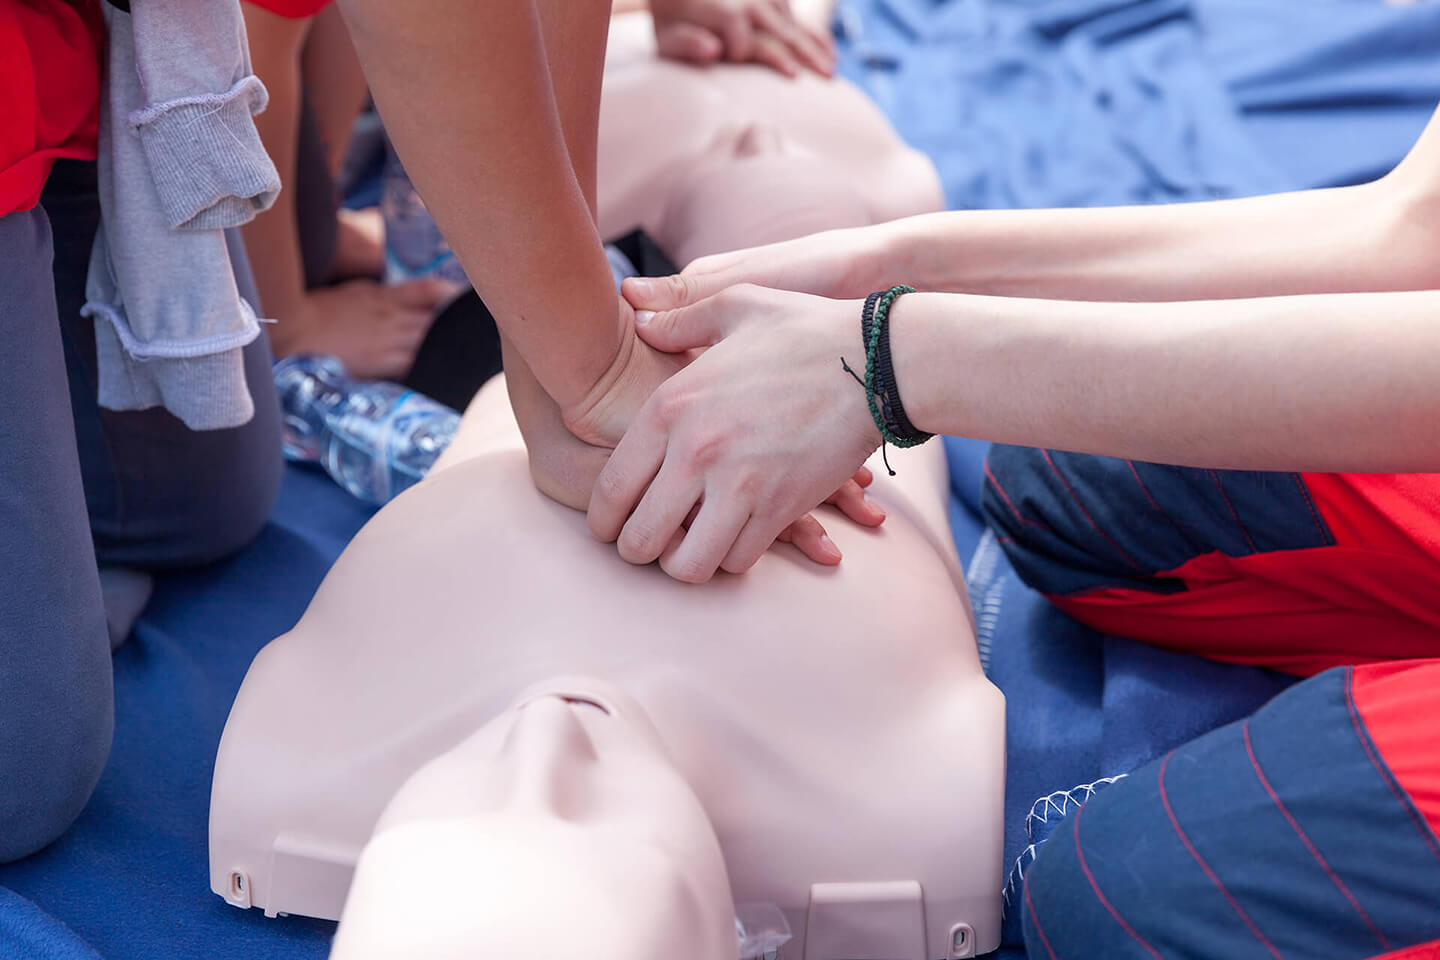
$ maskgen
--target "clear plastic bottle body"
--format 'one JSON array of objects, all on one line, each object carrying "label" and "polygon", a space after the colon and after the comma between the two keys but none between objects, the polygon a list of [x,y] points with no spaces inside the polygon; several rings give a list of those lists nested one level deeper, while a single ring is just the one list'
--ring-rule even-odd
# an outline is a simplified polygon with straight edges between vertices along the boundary
[{"label": "clear plastic bottle body", "polygon": [[402,386],[384,382],[362,382],[351,379],[338,360],[331,357],[308,355],[284,358],[273,370],[282,406],[285,453],[289,459],[319,463],[346,491],[367,502],[383,504],[422,478],[453,439],[461,418],[453,410]]},{"label": "clear plastic bottle body", "polygon": [[461,286],[470,286],[463,269],[408,177],[393,148],[387,145],[385,165],[382,177],[381,212],[385,228],[385,282],[391,284],[434,275]]}]

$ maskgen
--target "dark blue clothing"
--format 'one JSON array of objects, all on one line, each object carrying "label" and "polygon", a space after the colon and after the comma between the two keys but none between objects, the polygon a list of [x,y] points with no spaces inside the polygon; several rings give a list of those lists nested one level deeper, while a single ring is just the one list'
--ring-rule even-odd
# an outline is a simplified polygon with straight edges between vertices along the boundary
[{"label": "dark blue clothing", "polygon": [[[94,322],[80,318],[87,264],[98,218],[93,163],[61,162],[47,187],[41,207],[0,218],[0,328],[6,345],[0,391],[0,650],[0,862],[28,855],[56,838],[79,815],[96,783],[109,751],[114,716],[110,650],[96,564],[157,570],[210,562],[243,546],[263,527],[281,478],[278,411],[264,336],[246,349],[246,370],[257,413],[250,423],[235,429],[196,434],[163,409],[118,413],[95,406]],[[255,295],[237,238],[231,239],[243,295]]]}]

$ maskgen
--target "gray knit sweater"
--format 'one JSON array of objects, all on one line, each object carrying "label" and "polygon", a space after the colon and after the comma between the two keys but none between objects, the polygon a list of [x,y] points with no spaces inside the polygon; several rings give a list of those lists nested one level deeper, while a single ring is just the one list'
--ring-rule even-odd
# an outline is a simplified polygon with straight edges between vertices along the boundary
[{"label": "gray knit sweater", "polygon": [[244,223],[272,204],[280,188],[279,176],[261,144],[251,116],[266,106],[267,92],[252,72],[238,0],[132,0],[130,14],[103,4],[109,39],[101,116],[98,172],[102,220],[92,255],[83,314],[96,320],[99,404],[115,411],[164,406],[194,430],[240,426],[254,414],[240,351],[260,334],[256,313],[239,297],[222,230]]}]

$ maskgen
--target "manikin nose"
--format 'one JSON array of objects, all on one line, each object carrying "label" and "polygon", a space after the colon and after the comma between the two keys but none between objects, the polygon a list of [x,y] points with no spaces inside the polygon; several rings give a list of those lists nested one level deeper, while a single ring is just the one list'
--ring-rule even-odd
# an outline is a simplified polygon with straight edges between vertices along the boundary
[{"label": "manikin nose", "polygon": [[591,736],[580,716],[582,711],[603,716],[604,710],[595,704],[556,696],[545,696],[532,701],[517,711],[514,722],[506,738],[503,753],[513,773],[510,807],[529,813],[549,815],[566,820],[574,819],[584,810],[599,759]]},{"label": "manikin nose", "polygon": [[740,133],[735,144],[735,157],[751,157],[766,154],[780,153],[785,142],[779,128],[771,124],[756,123],[746,126]]}]

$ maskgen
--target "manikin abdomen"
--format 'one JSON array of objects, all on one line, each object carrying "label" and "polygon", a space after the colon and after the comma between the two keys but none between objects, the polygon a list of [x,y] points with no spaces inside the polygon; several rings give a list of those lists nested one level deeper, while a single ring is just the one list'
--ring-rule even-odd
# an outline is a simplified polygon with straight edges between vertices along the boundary
[{"label": "manikin abdomen", "polygon": [[[900,465],[904,487],[880,477],[872,489],[890,516],[880,531],[862,531],[832,513],[823,517],[846,556],[839,568],[823,569],[778,546],[748,573],[697,587],[673,582],[657,568],[634,568],[587,535],[583,516],[550,502],[533,489],[514,428],[506,426],[479,454],[447,466],[379,512],[336,562],[298,625],[258,654],[235,701],[220,747],[211,799],[211,887],[236,905],[329,918],[339,917],[356,859],[390,797],[417,768],[472,733],[538,683],[562,675],[594,676],[627,692],[642,706],[707,812],[721,843],[736,902],[771,902],[785,909],[796,938],[780,952],[786,960],[933,960],[988,951],[999,944],[1004,700],[982,674],[945,516],[944,467],[937,450],[910,455]],[[467,415],[510,418],[478,402]]]}]

